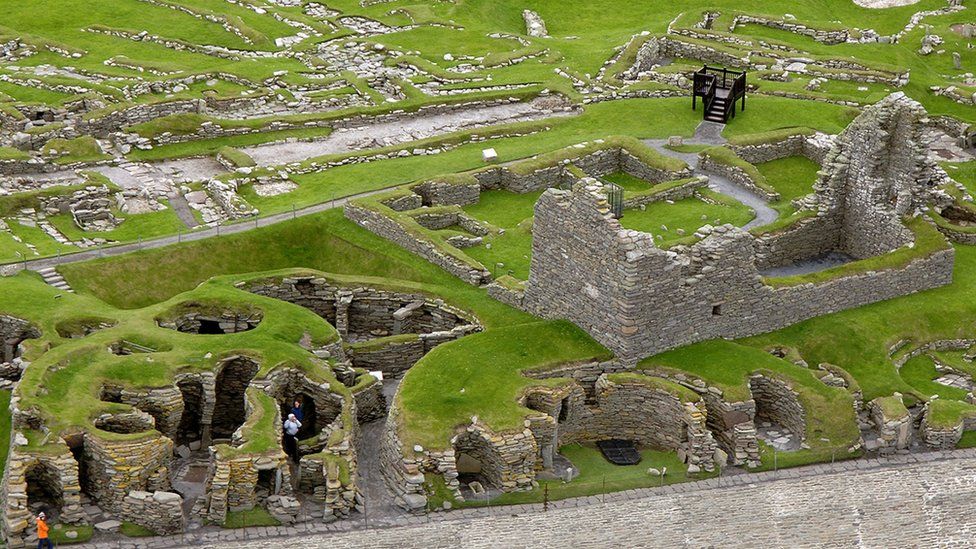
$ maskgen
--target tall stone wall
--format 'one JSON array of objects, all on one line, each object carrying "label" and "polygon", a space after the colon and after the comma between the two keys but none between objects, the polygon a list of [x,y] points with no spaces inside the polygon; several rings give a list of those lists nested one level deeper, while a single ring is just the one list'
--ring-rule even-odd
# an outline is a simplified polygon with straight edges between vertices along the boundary
[{"label": "tall stone wall", "polygon": [[820,210],[841,219],[841,250],[855,258],[864,258],[884,253],[912,242],[912,236],[899,217],[912,213],[927,202],[928,192],[936,184],[937,168],[928,155],[928,149],[923,135],[927,113],[919,103],[898,92],[863,111],[838,137],[830,152],[826,155],[821,178],[816,187]]},{"label": "tall stone wall", "polygon": [[742,337],[774,330],[802,320],[951,283],[954,253],[948,246],[904,264],[880,270],[865,270],[811,284],[773,287],[764,283],[759,268],[811,257],[827,251],[841,251],[859,259],[880,255],[913,243],[914,235],[902,220],[923,206],[934,170],[925,156],[919,130],[924,109],[898,92],[867,110],[838,138],[825,160],[825,167],[815,189],[812,217],[786,230],[758,238],[731,226],[701,228],[696,234],[702,239],[693,246],[666,250],[657,248],[650,234],[623,229],[611,213],[602,183],[586,178],[570,191],[549,189],[536,204],[530,272],[522,303],[527,310],[547,318],[565,318],[577,323],[627,363],[685,344],[708,339]]},{"label": "tall stone wall", "polygon": [[817,284],[774,288],[763,283],[758,271],[754,237],[732,226],[700,230],[703,240],[682,252],[657,249],[650,234],[622,229],[611,213],[601,184],[592,180],[569,191],[548,190],[537,203],[530,274],[523,303],[528,310],[548,318],[567,318],[578,324],[628,362],[689,343],[720,337],[742,337],[773,330],[809,318],[950,283],[954,255],[951,247],[912,261],[905,267],[851,274]]}]

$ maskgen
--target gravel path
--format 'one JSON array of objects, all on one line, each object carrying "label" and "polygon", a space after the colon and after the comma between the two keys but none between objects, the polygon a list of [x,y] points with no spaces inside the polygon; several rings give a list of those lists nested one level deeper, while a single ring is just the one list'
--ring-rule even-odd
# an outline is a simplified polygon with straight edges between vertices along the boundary
[{"label": "gravel path", "polygon": [[241,148],[260,166],[269,166],[301,161],[323,155],[344,153],[378,147],[400,144],[469,129],[490,125],[575,115],[576,111],[553,110],[541,108],[538,101],[526,103],[520,102],[439,114],[414,117],[402,120],[375,123],[353,128],[337,130],[327,137],[318,140],[267,144]]},{"label": "gravel path", "polygon": [[384,192],[389,189],[378,189],[298,209],[293,212],[286,212],[224,226],[209,227],[181,234],[166,236],[140,242],[134,242],[106,248],[93,248],[67,255],[31,260],[18,265],[25,265],[27,269],[35,271],[64,264],[86,261],[103,257],[116,257],[140,250],[159,248],[182,242],[194,241],[249,231],[259,227],[272,225],[298,217],[302,217],[341,207],[352,200]]},{"label": "gravel path", "polygon": [[[751,228],[768,224],[776,220],[779,213],[769,206],[768,202],[758,195],[736,184],[723,176],[715,174],[700,172],[698,168],[698,153],[683,153],[672,150],[665,147],[667,140],[655,139],[649,139],[642,141],[657,151],[667,156],[679,159],[685,162],[699,175],[707,175],[709,179],[709,188],[715,191],[731,197],[751,208],[755,211],[755,217],[741,228],[747,230]],[[688,145],[720,145],[727,141],[720,135],[725,125],[704,121],[697,127],[694,138],[683,141]]]}]

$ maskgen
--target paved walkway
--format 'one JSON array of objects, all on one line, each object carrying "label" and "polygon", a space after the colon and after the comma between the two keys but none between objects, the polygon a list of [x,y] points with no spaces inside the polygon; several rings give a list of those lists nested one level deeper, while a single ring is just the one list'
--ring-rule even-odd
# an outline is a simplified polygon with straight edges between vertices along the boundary
[{"label": "paved walkway", "polygon": [[552,502],[546,511],[541,504],[461,510],[421,517],[400,518],[393,525],[364,524],[361,517],[356,520],[240,530],[210,530],[176,536],[79,545],[79,549],[112,546],[158,548],[184,546],[245,549],[285,546],[311,548],[558,547],[744,547],[973,547],[976,539],[976,449],[895,456],[889,459],[863,459],[776,471],[720,477],[702,481]]}]

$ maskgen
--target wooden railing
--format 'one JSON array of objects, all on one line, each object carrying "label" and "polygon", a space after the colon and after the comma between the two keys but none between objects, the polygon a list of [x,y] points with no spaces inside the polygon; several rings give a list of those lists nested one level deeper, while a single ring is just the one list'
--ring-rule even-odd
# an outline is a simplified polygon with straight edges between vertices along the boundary
[{"label": "wooden railing", "polygon": [[746,79],[746,72],[713,67],[706,65],[693,74],[693,110],[696,109],[697,98],[701,96],[706,114],[711,110],[718,89],[728,90],[723,110],[721,114],[723,121],[735,116],[735,104],[737,100],[742,99],[742,111],[745,107]]}]

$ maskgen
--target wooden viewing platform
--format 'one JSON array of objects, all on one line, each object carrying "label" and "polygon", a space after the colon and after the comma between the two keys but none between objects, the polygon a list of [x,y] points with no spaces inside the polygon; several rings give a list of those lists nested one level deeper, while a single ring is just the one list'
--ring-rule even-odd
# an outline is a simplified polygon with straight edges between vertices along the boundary
[{"label": "wooden viewing platform", "polygon": [[693,73],[693,111],[697,106],[697,98],[701,96],[704,109],[704,119],[720,123],[725,123],[736,115],[736,101],[742,99],[741,110],[745,110],[746,78],[746,72],[706,66]]}]

